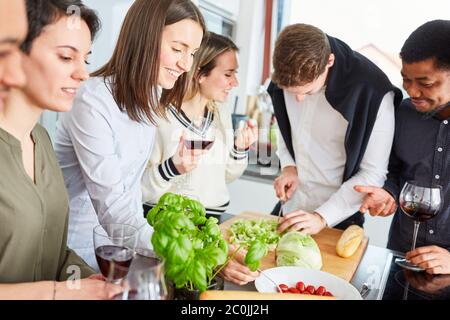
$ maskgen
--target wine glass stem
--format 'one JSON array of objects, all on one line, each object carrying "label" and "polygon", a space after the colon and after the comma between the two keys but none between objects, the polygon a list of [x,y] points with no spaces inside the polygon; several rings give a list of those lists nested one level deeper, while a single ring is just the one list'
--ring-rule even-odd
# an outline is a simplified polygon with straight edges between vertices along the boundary
[{"label": "wine glass stem", "polygon": [[411,251],[415,250],[416,242],[419,228],[420,224],[420,222],[418,221],[414,221],[414,229],[413,240],[412,244]]}]

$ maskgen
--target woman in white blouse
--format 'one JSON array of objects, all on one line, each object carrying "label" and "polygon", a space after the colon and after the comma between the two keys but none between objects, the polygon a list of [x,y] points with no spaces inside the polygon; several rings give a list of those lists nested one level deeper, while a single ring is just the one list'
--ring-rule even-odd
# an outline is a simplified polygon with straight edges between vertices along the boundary
[{"label": "woman in white blouse", "polygon": [[[199,199],[205,206],[208,215],[219,215],[226,211],[230,199],[227,184],[240,177],[247,166],[248,160],[247,150],[257,140],[257,128],[250,123],[250,127],[239,129],[235,137],[233,130],[231,116],[228,106],[221,104],[227,101],[230,90],[239,84],[236,75],[238,67],[237,54],[238,48],[230,39],[210,32],[205,43],[198,52],[190,77],[189,88],[179,113],[174,106],[169,106],[168,121],[163,120],[159,121],[154,148],[143,177],[142,183],[144,200],[151,205],[156,203],[165,192],[183,193]],[[260,273],[250,271],[238,258],[230,261],[223,273],[225,279],[240,284],[244,284],[255,279]],[[198,152],[197,157],[192,157],[185,144],[185,139],[208,131],[215,130],[215,140],[208,150]],[[194,128],[195,120],[204,118]]]},{"label": "woman in white blouse", "polygon": [[141,178],[152,149],[155,131],[154,125],[156,117],[165,117],[165,106],[172,104],[180,108],[187,81],[186,73],[192,66],[194,54],[201,44],[205,30],[205,24],[197,7],[190,0],[136,0],[127,14],[112,57],[106,65],[94,73],[91,79],[78,91],[72,112],[62,115],[57,125],[55,147],[70,198],[70,214],[68,244],[94,268],[98,268],[95,259],[93,241],[93,227],[100,223],[122,223],[132,225],[139,229],[138,246],[150,248],[152,230],[143,215],[141,184]]}]

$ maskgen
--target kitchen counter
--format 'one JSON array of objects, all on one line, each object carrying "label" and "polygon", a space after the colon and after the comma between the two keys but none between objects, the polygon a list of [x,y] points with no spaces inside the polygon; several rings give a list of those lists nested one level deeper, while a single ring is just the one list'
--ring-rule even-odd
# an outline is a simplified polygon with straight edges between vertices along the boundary
[{"label": "kitchen counter", "polygon": [[276,155],[272,158],[270,165],[265,166],[258,164],[256,153],[254,151],[250,151],[249,156],[249,163],[244,173],[241,178],[246,180],[258,182],[263,183],[272,184],[275,179],[280,173],[280,166],[279,161]]},{"label": "kitchen counter", "polygon": [[[395,257],[403,257],[402,253],[375,246],[369,244],[355,273],[350,283],[359,291],[364,283],[368,284],[371,288],[364,300],[435,300],[450,299],[450,275],[432,276],[425,273],[418,273],[406,272],[395,264]],[[253,282],[243,286],[242,287],[226,281],[225,284],[225,290],[257,291]],[[234,216],[226,214],[221,217],[220,224]]]}]

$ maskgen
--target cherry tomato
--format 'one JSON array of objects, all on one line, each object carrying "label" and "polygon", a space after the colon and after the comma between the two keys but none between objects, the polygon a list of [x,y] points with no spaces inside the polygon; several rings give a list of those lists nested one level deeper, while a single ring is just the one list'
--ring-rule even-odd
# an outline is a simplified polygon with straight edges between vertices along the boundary
[{"label": "cherry tomato", "polygon": [[300,291],[296,288],[290,288],[288,289],[290,293],[300,293]]},{"label": "cherry tomato", "polygon": [[327,289],[323,286],[319,286],[315,292],[315,295],[321,296],[325,294],[326,290]]},{"label": "cherry tomato", "polygon": [[285,284],[279,284],[278,286],[281,290],[283,293],[288,292],[289,287]]},{"label": "cherry tomato", "polygon": [[315,292],[315,287],[311,285],[308,285],[305,290],[306,291],[307,291],[311,294],[313,295]]},{"label": "cherry tomato", "polygon": [[333,294],[330,292],[326,291],[323,295],[325,296],[329,296],[333,297]]},{"label": "cherry tomato", "polygon": [[296,288],[301,292],[299,293],[303,293],[305,290],[305,284],[303,282],[299,281],[298,283],[297,281]]}]

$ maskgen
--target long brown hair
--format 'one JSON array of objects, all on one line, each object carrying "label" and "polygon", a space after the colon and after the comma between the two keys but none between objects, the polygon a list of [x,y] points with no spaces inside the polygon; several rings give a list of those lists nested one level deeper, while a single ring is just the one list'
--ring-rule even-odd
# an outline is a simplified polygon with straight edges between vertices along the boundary
[{"label": "long brown hair", "polygon": [[186,19],[194,20],[202,27],[204,35],[206,31],[204,20],[198,8],[189,0],[136,0],[126,15],[113,55],[107,64],[91,75],[96,76],[111,77],[112,89],[113,96],[121,111],[125,111],[132,120],[139,122],[149,121],[155,125],[155,115],[166,119],[165,107],[170,104],[180,108],[185,94],[188,80],[186,73],[181,75],[171,90],[163,90],[160,102],[157,88],[159,71],[162,34],[164,27]]},{"label": "long brown hair", "polygon": [[[200,86],[199,81],[202,76],[208,76],[217,64],[217,58],[226,52],[231,51],[239,52],[239,50],[235,43],[227,37],[211,32],[209,32],[205,37],[205,41],[197,52],[195,60],[190,72],[188,74],[189,79],[190,79],[184,101],[188,101],[194,98],[200,91]],[[215,102],[211,101],[207,106],[210,111],[214,111]]]}]

